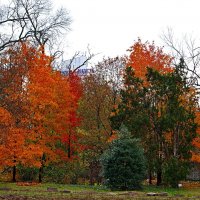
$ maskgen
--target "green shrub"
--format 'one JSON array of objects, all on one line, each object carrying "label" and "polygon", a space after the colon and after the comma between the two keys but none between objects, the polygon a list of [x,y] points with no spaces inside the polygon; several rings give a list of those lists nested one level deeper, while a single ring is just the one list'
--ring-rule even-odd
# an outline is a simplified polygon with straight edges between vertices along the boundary
[{"label": "green shrub", "polygon": [[189,164],[187,162],[181,161],[174,157],[167,161],[164,166],[163,173],[164,182],[174,188],[177,188],[180,181],[185,179],[187,174],[188,174],[189,170]]},{"label": "green shrub", "polygon": [[51,164],[45,167],[44,170],[44,182],[65,183],[70,184],[77,184],[79,179],[83,178],[85,174],[85,169],[84,167],[79,160],[74,160],[76,161],[68,162],[63,162],[55,164]]},{"label": "green shrub", "polygon": [[66,170],[65,166],[58,165],[54,164],[50,164],[50,165],[44,167],[43,172],[44,173],[43,176],[44,176],[43,181],[46,182],[60,183],[64,183],[65,180]]},{"label": "green shrub", "polygon": [[102,167],[103,169],[102,174],[105,180],[105,183],[110,189],[115,190],[115,189],[120,190],[127,190],[136,189],[140,188],[140,184],[142,180],[144,180],[146,168],[146,164],[143,150],[140,146],[138,140],[135,139],[131,137],[127,131],[125,130],[126,131],[121,131],[121,133],[120,137],[112,142],[109,149],[103,154],[101,161]]},{"label": "green shrub", "polygon": [[37,179],[38,172],[38,168],[30,167],[28,167],[20,165],[16,168],[18,169],[19,177],[21,181],[33,181]]}]

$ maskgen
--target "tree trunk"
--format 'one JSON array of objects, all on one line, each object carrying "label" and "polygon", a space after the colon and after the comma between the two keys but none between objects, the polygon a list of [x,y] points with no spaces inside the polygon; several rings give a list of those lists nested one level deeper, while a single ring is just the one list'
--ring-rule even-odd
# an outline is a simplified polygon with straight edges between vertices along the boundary
[{"label": "tree trunk", "polygon": [[152,185],[152,173],[150,169],[149,172],[149,185]]},{"label": "tree trunk", "polygon": [[162,172],[160,168],[157,172],[157,186],[160,186],[162,182]]},{"label": "tree trunk", "polygon": [[13,166],[13,176],[12,181],[15,182],[16,182],[16,166]]},{"label": "tree trunk", "polygon": [[89,165],[90,172],[89,177],[90,183],[90,185],[94,185],[94,162],[92,162],[94,161],[90,162],[90,167]]},{"label": "tree trunk", "polygon": [[71,134],[69,134],[68,148],[68,158],[71,158]]},{"label": "tree trunk", "polygon": [[39,169],[39,183],[43,182],[42,181],[42,177],[43,167],[42,165]]}]

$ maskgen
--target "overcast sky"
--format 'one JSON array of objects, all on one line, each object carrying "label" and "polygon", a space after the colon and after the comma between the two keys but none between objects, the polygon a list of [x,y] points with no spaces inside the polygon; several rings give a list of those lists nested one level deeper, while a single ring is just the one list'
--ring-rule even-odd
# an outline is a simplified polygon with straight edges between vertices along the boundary
[{"label": "overcast sky", "polygon": [[[73,55],[75,51],[85,51],[88,45],[93,53],[99,53],[95,60],[101,59],[103,56],[108,57],[108,56],[112,57],[125,54],[127,50],[139,36],[144,41],[148,40],[150,41],[154,40],[156,45],[163,45],[160,38],[163,32],[167,30],[167,27],[171,27],[177,37],[181,38],[185,34],[193,35],[197,40],[200,39],[200,0],[52,0],[55,8],[62,6],[68,10],[73,21],[71,25],[71,30],[63,41],[64,49],[68,58]],[[0,2],[4,2],[8,0],[0,0]]]},{"label": "overcast sky", "polygon": [[186,33],[191,34],[198,39],[198,36],[200,39],[200,0],[57,0],[53,2],[57,6],[62,6],[68,9],[73,20],[71,27],[71,32],[68,34],[66,44],[66,49],[69,55],[76,50],[84,51],[87,47],[88,43],[94,53],[100,53],[101,56],[115,56],[124,54],[126,51],[134,42],[139,37],[144,41],[148,40],[150,41],[154,40],[156,44],[160,45],[161,43],[160,37],[163,31],[166,31],[167,27],[172,27],[177,38]]}]

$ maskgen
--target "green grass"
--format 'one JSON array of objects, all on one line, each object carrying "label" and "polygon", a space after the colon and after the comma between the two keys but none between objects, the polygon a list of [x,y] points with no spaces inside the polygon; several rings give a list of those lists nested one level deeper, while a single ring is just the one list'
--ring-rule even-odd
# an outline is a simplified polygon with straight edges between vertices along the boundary
[{"label": "green grass", "polygon": [[[125,192],[115,191],[111,191],[102,186],[77,185],[53,184],[55,183],[45,183],[33,186],[18,186],[14,183],[5,183],[1,182],[0,185],[0,200],[2,196],[3,197],[9,199],[15,200],[20,198],[20,200],[26,199],[30,199],[35,200],[35,199],[48,200],[46,199],[66,200],[70,199],[71,200],[83,200],[81,199],[90,200],[94,200],[92,199],[99,200],[127,200],[132,199],[136,200],[155,199],[181,199],[179,200],[186,199],[191,199],[195,197],[199,196],[199,198],[195,198],[200,200],[200,188],[186,189],[185,188],[175,189],[167,187],[144,186],[142,190],[138,191],[129,191]],[[169,197],[147,197],[147,192],[157,192],[155,193],[167,192]],[[47,188],[57,188],[58,192],[53,192],[47,191]],[[70,193],[63,193],[64,189],[72,192]],[[1,190],[3,188],[10,188],[10,190]],[[184,195],[181,197],[177,197],[174,195]]]},{"label": "green grass", "polygon": [[[108,191],[105,187],[96,186],[78,185],[68,185],[62,184],[46,183],[40,184],[33,186],[19,186],[15,184],[17,183],[5,183],[1,182],[0,185],[0,196],[7,196],[13,199],[12,195],[17,196],[34,198],[39,199],[49,199],[53,198],[62,199],[72,199],[76,197],[76,196],[80,196],[80,198],[90,196],[94,194],[95,193],[100,193]],[[47,188],[55,188],[59,191],[55,192],[47,191]],[[11,190],[1,190],[1,188],[7,188]],[[70,193],[64,193],[65,190],[72,192]]]},{"label": "green grass", "polygon": [[154,186],[144,186],[143,188],[143,192],[147,192],[145,193],[152,192],[158,193],[162,192],[166,192],[170,195],[168,196],[184,195],[186,197],[199,196],[199,200],[200,198],[200,188],[189,188],[191,189],[185,188],[176,188],[178,189],[174,188],[166,187],[158,186],[160,187]]},{"label": "green grass", "polygon": [[98,186],[82,185],[68,185],[64,184],[48,183],[44,183],[32,186],[19,186],[15,183],[4,182],[0,182],[0,188],[10,188],[14,190],[18,190],[27,189],[35,191],[39,190],[46,191],[48,187],[55,188],[57,188],[59,191],[68,190],[75,192],[78,191],[85,191],[85,190],[89,191],[93,191],[102,192],[107,191],[109,190],[105,188],[107,187],[102,186]]}]

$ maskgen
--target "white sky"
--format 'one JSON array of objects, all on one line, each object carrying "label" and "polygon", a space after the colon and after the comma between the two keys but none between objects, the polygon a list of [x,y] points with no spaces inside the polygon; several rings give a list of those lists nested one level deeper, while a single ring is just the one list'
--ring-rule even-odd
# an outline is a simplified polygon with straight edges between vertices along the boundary
[{"label": "white sky", "polygon": [[163,31],[166,31],[167,27],[173,28],[175,35],[179,37],[184,34],[193,34],[197,39],[200,38],[200,0],[57,0],[53,3],[57,6],[62,6],[68,9],[73,20],[71,27],[71,31],[67,36],[65,51],[70,55],[77,51],[82,51],[86,50],[88,43],[93,53],[100,53],[99,58],[104,56],[106,57],[111,56],[123,55],[126,51],[134,42],[139,36],[144,41],[148,40],[150,41],[154,40],[157,45],[162,45],[160,37]]},{"label": "white sky", "polygon": [[[62,45],[64,46],[65,58],[68,59],[77,51],[85,52],[87,49],[88,44],[93,54],[100,54],[93,60],[98,61],[102,59],[102,57],[112,57],[125,54],[127,50],[139,36],[144,41],[148,40],[150,42],[154,40],[156,45],[161,46],[164,44],[160,38],[164,30],[165,33],[168,27],[172,28],[177,38],[182,38],[184,34],[191,35],[198,40],[200,40],[200,0],[51,0],[55,8],[63,6],[68,10],[73,21],[71,26],[71,30],[63,41]],[[9,0],[0,0],[0,2],[6,2]]]}]

